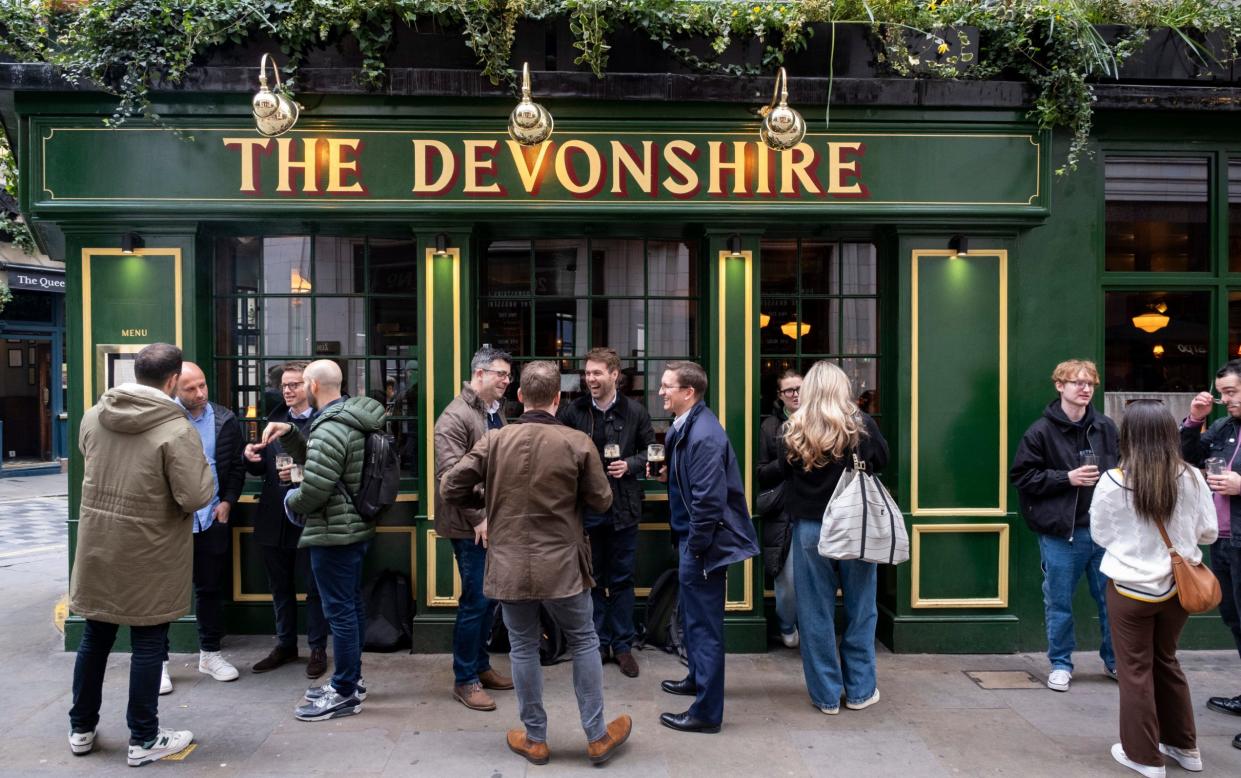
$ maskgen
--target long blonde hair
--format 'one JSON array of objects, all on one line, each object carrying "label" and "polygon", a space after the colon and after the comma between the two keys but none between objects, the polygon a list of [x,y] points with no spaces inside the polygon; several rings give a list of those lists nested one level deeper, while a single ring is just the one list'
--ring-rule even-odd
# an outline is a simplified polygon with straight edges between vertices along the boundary
[{"label": "long blonde hair", "polygon": [[789,463],[801,461],[806,471],[823,467],[833,461],[843,458],[846,449],[856,446],[865,433],[849,380],[844,372],[835,364],[827,361],[819,361],[806,373],[801,390],[801,404],[785,425],[784,437]]}]

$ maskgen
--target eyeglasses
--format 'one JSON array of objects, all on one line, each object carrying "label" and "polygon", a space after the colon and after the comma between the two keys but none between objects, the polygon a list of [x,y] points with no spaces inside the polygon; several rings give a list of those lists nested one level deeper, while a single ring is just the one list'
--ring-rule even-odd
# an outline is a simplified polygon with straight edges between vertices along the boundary
[{"label": "eyeglasses", "polygon": [[485,372],[497,374],[496,375],[499,380],[511,380],[512,376],[511,372],[486,368],[479,368]]},{"label": "eyeglasses", "polygon": [[660,389],[665,390],[684,389],[689,387],[681,385],[671,385],[660,383]]},{"label": "eyeglasses", "polygon": [[1077,380],[1073,381],[1067,381],[1061,382],[1068,386],[1072,386],[1080,389],[1093,388],[1097,385],[1096,382],[1088,380]]},{"label": "eyeglasses", "polygon": [[303,386],[304,382],[295,382],[291,383],[283,383],[280,388],[285,391],[295,390],[300,387]]},{"label": "eyeglasses", "polygon": [[800,394],[801,386],[797,387],[792,387],[783,390],[779,390],[779,394],[784,396],[789,397],[795,396]]}]

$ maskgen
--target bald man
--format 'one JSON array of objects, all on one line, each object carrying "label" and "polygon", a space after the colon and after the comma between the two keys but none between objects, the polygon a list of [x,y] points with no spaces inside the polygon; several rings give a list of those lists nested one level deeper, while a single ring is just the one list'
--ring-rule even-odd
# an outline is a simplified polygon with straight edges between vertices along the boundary
[{"label": "bald man", "polygon": [[[176,400],[184,408],[191,423],[199,435],[215,481],[215,492],[210,503],[195,513],[193,522],[194,542],[193,577],[196,601],[196,617],[200,646],[199,671],[219,681],[237,680],[238,670],[221,654],[221,641],[224,635],[223,602],[229,566],[228,558],[230,534],[228,524],[231,509],[240,496],[245,474],[242,453],[244,437],[240,421],[226,408],[209,400],[206,378],[202,370],[193,362],[184,362],[176,390]],[[166,694],[173,690],[166,660],[159,693]]]}]

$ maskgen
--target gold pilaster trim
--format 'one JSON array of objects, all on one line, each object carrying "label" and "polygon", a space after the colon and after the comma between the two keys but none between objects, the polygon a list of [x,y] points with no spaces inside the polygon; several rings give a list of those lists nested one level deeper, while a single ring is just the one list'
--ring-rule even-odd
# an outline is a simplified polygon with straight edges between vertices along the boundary
[{"label": "gold pilaster trim", "polygon": [[[911,547],[911,608],[918,609],[969,608],[1007,608],[1009,596],[1009,539],[1010,529],[1008,523],[993,523],[981,524],[956,523],[952,524],[912,524]],[[996,533],[998,546],[997,555],[998,561],[997,591],[995,597],[966,598],[922,598],[921,593],[921,536],[925,533]]]},{"label": "gold pilaster trim", "polygon": [[427,529],[426,536],[427,564],[426,564],[428,605],[434,607],[455,607],[461,594],[462,585],[459,571],[454,560],[453,569],[453,589],[451,597],[444,597],[438,593],[437,582],[437,541],[438,537],[433,529]]},{"label": "gold pilaster trim", "polygon": [[[719,308],[716,389],[718,415],[722,426],[727,429],[727,371],[729,363],[728,354],[728,262],[742,262],[744,269],[743,311],[740,318],[744,332],[742,351],[745,366],[743,392],[744,423],[743,427],[744,457],[741,461],[744,489],[747,505],[752,504],[753,472],[751,467],[753,442],[753,362],[754,313],[753,296],[753,251],[743,250],[740,257],[733,257],[728,250],[720,250],[717,255],[719,280],[717,303]],[[725,611],[749,611],[753,606],[753,559],[748,559],[743,562],[744,594],[742,600],[728,600],[726,594]]]},{"label": "gold pilaster trim", "polygon": [[[425,339],[423,366],[425,376],[426,412],[425,416],[427,469],[426,500],[426,513],[429,520],[434,521],[437,488],[435,473],[434,423],[437,417],[436,409],[435,360],[436,348],[435,331],[436,290],[435,263],[444,260],[437,258],[435,249],[429,246],[425,252],[424,325]],[[453,347],[453,364],[452,369],[454,393],[460,390],[461,382],[460,296],[460,248],[447,248],[448,261],[452,262],[452,277],[454,325],[452,329]]]}]

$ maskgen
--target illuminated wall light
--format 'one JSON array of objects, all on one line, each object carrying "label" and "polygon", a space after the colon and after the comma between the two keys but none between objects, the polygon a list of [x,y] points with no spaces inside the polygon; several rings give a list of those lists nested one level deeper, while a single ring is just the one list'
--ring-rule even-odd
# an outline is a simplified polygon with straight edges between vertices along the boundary
[{"label": "illuminated wall light", "polygon": [[809,333],[811,329],[811,325],[807,323],[802,323],[799,325],[794,321],[788,321],[780,327],[782,333],[791,339],[797,340],[799,337],[803,337]]}]

